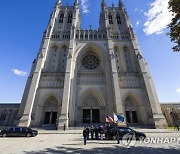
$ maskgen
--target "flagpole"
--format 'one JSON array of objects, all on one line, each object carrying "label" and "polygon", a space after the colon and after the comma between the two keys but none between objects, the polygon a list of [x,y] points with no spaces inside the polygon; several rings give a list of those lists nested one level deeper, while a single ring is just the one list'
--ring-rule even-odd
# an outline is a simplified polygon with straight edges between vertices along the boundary
[{"label": "flagpole", "polygon": [[117,122],[117,144],[119,144],[120,143],[119,138],[119,133],[118,124],[118,120]]}]

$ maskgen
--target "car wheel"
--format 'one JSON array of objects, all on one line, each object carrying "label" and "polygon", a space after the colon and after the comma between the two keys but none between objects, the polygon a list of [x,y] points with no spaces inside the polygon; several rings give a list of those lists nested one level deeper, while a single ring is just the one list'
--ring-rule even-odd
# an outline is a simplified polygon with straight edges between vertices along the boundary
[{"label": "car wheel", "polygon": [[3,137],[7,137],[7,134],[5,133],[2,134]]},{"label": "car wheel", "polygon": [[31,137],[31,134],[29,133],[28,132],[27,137]]}]

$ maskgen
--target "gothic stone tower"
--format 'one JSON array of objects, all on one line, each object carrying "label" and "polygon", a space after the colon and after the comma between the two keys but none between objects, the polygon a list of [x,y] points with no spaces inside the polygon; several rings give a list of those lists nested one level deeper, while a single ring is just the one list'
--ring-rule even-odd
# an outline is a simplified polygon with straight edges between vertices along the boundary
[{"label": "gothic stone tower", "polygon": [[121,0],[118,6],[107,7],[105,1],[103,0],[101,6],[101,10],[99,22],[99,29],[95,30],[91,29],[82,30],[80,26],[80,19],[79,4],[78,0],[75,1],[74,6],[62,6],[61,0],[58,0],[49,21],[47,30],[44,33],[39,52],[33,63],[30,75],[29,75],[17,118],[16,123],[21,126],[49,126],[57,124],[59,128],[65,126],[82,126],[83,124],[104,123],[107,115],[111,116],[115,113],[124,115],[126,120],[130,125],[139,126],[162,127],[167,124],[162,114],[152,78],[149,72],[147,64],[141,54],[137,39],[126,11]]}]

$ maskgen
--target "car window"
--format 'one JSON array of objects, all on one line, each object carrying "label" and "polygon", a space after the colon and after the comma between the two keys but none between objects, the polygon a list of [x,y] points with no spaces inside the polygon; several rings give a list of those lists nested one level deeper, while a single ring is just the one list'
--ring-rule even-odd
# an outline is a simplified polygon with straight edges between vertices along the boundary
[{"label": "car window", "polygon": [[21,131],[26,131],[26,129],[25,128],[21,128]]},{"label": "car window", "polygon": [[8,129],[11,131],[12,131],[15,129],[13,128]]},{"label": "car window", "polygon": [[125,130],[120,128],[119,130],[120,132],[124,132]]},{"label": "car window", "polygon": [[20,128],[15,128],[15,131],[20,131]]}]

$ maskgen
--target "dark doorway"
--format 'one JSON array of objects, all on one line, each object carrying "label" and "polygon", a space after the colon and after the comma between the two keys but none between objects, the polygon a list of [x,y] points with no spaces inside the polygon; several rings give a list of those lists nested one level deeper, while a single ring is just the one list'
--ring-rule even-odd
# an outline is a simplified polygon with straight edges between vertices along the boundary
[{"label": "dark doorway", "polygon": [[52,112],[52,117],[51,124],[56,124],[57,116],[57,112]]},{"label": "dark doorway", "polygon": [[45,112],[45,115],[44,124],[49,124],[50,122],[50,116],[51,112]]},{"label": "dark doorway", "polygon": [[134,123],[138,123],[137,116],[137,112],[136,111],[132,111],[133,124]]},{"label": "dark doorway", "polygon": [[45,115],[44,124],[51,124],[49,125],[54,124],[52,125],[56,124],[57,114],[57,112],[45,112]]},{"label": "dark doorway", "polygon": [[98,109],[83,109],[83,123],[100,123],[100,110]]},{"label": "dark doorway", "polygon": [[128,111],[126,111],[126,119],[127,121],[125,122],[131,123],[130,116],[130,112]]},{"label": "dark doorway", "polygon": [[91,114],[90,109],[83,109],[83,123],[90,123],[91,119],[90,120]]},{"label": "dark doorway", "polygon": [[100,123],[100,114],[99,109],[92,109],[92,123]]}]

